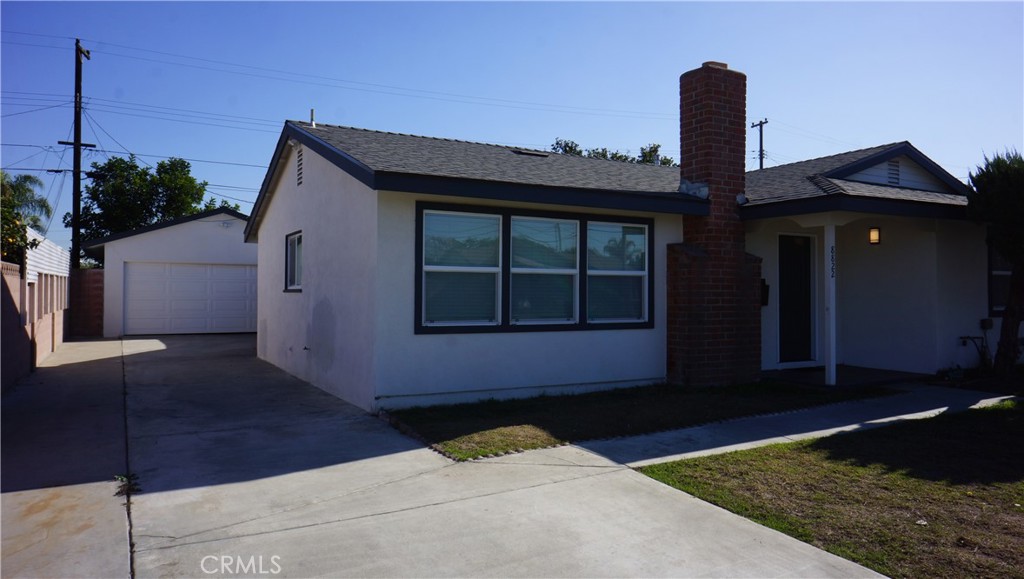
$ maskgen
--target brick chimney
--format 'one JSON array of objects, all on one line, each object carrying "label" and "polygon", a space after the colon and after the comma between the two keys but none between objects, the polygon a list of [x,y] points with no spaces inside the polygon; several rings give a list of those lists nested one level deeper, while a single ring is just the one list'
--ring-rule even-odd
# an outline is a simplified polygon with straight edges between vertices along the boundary
[{"label": "brick chimney", "polygon": [[755,381],[759,377],[761,357],[760,322],[760,258],[745,253],[745,228],[739,217],[737,197],[745,191],[746,123],[746,76],[723,63],[706,62],[700,68],[684,73],[680,79],[681,191],[707,185],[709,205],[709,216],[683,216],[684,243],[669,245],[668,284],[668,378],[673,383],[703,386]]}]

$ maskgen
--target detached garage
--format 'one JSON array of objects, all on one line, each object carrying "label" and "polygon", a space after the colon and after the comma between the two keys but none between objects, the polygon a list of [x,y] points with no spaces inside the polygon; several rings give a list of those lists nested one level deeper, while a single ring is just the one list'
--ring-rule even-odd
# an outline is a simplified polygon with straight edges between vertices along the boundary
[{"label": "detached garage", "polygon": [[105,337],[156,334],[234,333],[256,331],[256,274],[257,246],[243,242],[243,232],[248,217],[230,209],[223,208],[84,243],[85,253],[104,259],[103,333]]}]

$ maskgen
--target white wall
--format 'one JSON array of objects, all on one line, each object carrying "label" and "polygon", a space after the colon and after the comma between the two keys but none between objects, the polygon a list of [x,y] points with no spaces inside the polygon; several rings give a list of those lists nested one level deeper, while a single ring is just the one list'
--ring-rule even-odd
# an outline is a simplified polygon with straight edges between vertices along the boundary
[{"label": "white wall", "polygon": [[196,264],[238,264],[255,265],[257,261],[257,247],[243,242],[244,221],[225,214],[219,214],[208,217],[132,236],[107,243],[104,248],[104,337],[117,337],[122,335],[124,327],[124,280],[125,262],[166,262]]},{"label": "white wall", "polygon": [[[839,336],[841,363],[856,366],[924,373],[937,371],[936,343],[939,338],[937,284],[941,283],[937,268],[935,220],[883,218],[872,217],[846,224],[837,231],[837,249],[839,265],[838,314],[842,320]],[[882,243],[874,246],[867,243],[868,227],[881,227]]]},{"label": "white wall", "polygon": [[[654,329],[627,330],[421,335],[414,334],[415,241],[416,199],[479,205],[497,205],[478,200],[381,192],[379,213],[376,352],[378,405],[386,408],[465,401],[477,399],[566,393],[584,390],[659,382],[666,377],[666,245],[682,240],[681,216],[629,214],[655,218],[654,295]],[[545,206],[544,210],[574,212],[600,213],[580,208]],[[501,207],[516,207],[525,205],[505,203]]]},{"label": "white wall", "polygon": [[[367,410],[372,409],[374,384],[373,350],[377,237],[376,194],[309,149],[303,150],[303,185],[296,186],[295,152],[289,148],[281,162],[282,171],[258,232],[259,259],[258,278],[258,356],[280,367],[295,376]],[[301,292],[285,292],[285,236],[301,229],[303,237],[303,276]]]},{"label": "white wall", "polygon": [[[937,225],[938,282],[938,321],[937,360],[941,369],[957,366],[968,368],[976,366],[979,360],[977,349],[969,342],[965,347],[957,338],[961,336],[984,336],[980,327],[981,319],[988,317],[988,294],[987,279],[988,271],[987,250],[984,228],[971,222],[939,221]],[[993,329],[988,331],[989,347],[993,358],[998,345],[999,318],[995,318]]]}]

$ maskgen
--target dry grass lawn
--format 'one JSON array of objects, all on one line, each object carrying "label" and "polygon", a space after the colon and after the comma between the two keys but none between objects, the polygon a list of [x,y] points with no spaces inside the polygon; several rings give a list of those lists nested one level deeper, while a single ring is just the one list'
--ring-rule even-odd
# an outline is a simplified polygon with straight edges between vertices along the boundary
[{"label": "dry grass lawn", "polygon": [[1024,577],[1024,404],[1009,402],[992,408],[942,416],[857,433],[646,467],[641,472],[715,504],[892,577]]}]

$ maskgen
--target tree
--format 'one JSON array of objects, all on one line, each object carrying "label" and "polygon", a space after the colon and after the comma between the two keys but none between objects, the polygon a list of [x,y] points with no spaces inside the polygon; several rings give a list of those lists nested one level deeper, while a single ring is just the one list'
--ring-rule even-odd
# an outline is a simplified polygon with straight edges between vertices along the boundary
[{"label": "tree", "polygon": [[4,204],[11,203],[13,212],[17,213],[27,225],[42,233],[45,228],[42,219],[49,219],[52,214],[52,208],[47,199],[36,192],[36,188],[44,187],[43,181],[32,175],[23,174],[13,177],[7,173],[0,170],[0,188],[3,192]]},{"label": "tree", "polygon": [[661,166],[677,166],[676,162],[670,157],[659,156],[660,144],[653,143],[641,148],[641,154],[634,157],[629,154],[602,148],[584,149],[578,144],[571,140],[557,138],[550,148],[552,152],[569,155],[618,161],[636,164],[656,164],[656,158]]},{"label": "tree", "polygon": [[[80,226],[83,239],[95,239],[140,228],[160,222],[190,215],[216,206],[216,200],[203,202],[206,191],[207,183],[192,176],[190,164],[181,158],[172,158],[158,163],[155,169],[140,167],[133,155],[128,158],[114,157],[102,164],[94,162],[85,176],[92,181],[84,190]],[[71,227],[71,214],[67,213],[63,219],[65,226]],[[225,200],[221,205],[230,207]]]},{"label": "tree", "polygon": [[994,363],[995,371],[1004,376],[1009,376],[1020,354],[1019,328],[1024,314],[1024,159],[1018,151],[1008,151],[1003,155],[998,155],[991,159],[986,156],[984,166],[980,166],[969,177],[972,188],[968,198],[968,210],[973,219],[988,226],[987,239],[989,246],[1011,265],[1009,294],[1003,315],[999,343]]},{"label": "tree", "polygon": [[240,211],[241,209],[238,203],[233,204],[224,199],[220,200],[219,204],[216,198],[209,198],[204,204],[201,211],[209,211],[220,208],[224,208],[231,209],[235,211]]}]

